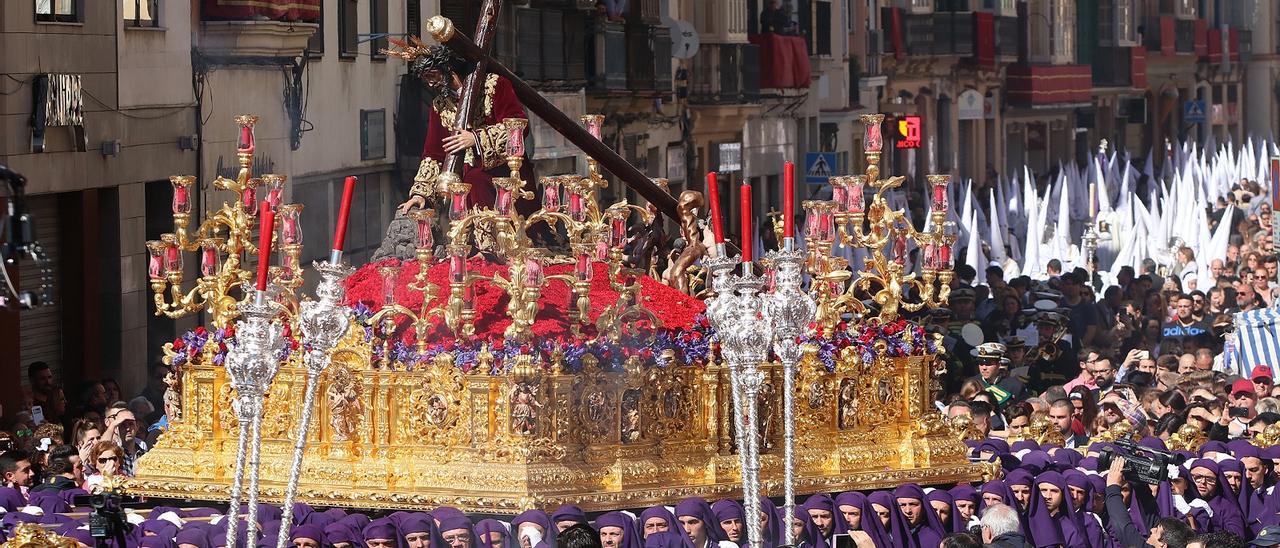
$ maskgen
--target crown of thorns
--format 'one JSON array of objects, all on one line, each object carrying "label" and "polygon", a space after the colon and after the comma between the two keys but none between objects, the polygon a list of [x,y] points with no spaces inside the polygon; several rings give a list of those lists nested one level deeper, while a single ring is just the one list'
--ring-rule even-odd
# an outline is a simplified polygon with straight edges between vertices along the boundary
[{"label": "crown of thorns", "polygon": [[399,57],[409,62],[411,72],[419,77],[430,71],[438,71],[444,73],[456,72],[464,62],[448,48],[440,45],[428,45],[424,43],[417,37],[410,37],[408,41],[393,39],[389,40],[393,47],[380,50],[383,54]]}]

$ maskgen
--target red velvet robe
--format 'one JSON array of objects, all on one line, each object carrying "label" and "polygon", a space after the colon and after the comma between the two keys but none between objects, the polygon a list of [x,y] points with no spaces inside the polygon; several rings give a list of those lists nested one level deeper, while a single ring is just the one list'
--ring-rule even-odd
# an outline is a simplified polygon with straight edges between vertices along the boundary
[{"label": "red velvet robe", "polygon": [[[496,75],[489,75],[483,87],[484,95],[479,107],[485,115],[480,125],[469,129],[476,134],[477,144],[466,152],[463,181],[471,184],[468,206],[492,207],[495,193],[492,183],[493,177],[510,177],[510,171],[506,163],[507,133],[502,121],[509,118],[527,119],[527,115],[510,82]],[[456,123],[456,108],[453,102],[438,97],[432,104],[422,159],[411,194],[429,196],[436,178],[443,166],[446,155],[442,141],[453,134]],[[532,191],[538,187],[527,151],[520,175],[525,180],[525,189]],[[520,211],[531,205],[537,204],[532,200],[522,200],[517,204]]]}]

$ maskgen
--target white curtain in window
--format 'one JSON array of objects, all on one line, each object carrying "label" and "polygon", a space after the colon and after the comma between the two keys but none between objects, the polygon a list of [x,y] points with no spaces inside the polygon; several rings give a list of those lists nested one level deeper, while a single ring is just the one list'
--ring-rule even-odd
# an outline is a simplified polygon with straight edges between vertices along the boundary
[{"label": "white curtain in window", "polygon": [[55,5],[55,13],[58,15],[74,15],[74,0],[56,0]]},{"label": "white curtain in window", "polygon": [[123,0],[123,16],[124,20],[129,21],[139,20],[144,21],[152,21],[154,18],[154,6],[151,4],[156,0]]},{"label": "white curtain in window", "polygon": [[1116,38],[1119,42],[1126,43],[1132,43],[1136,41],[1136,25],[1134,19],[1135,8],[1134,4],[1135,0],[1116,0],[1116,9],[1115,13],[1116,21],[1115,25],[1116,33]]},{"label": "white curtain in window", "polygon": [[35,7],[35,13],[38,15],[52,15],[52,0],[36,0]]},{"label": "white curtain in window", "polygon": [[1053,0],[1053,39],[1054,43],[1053,54],[1055,62],[1062,63],[1070,63],[1074,57],[1075,49],[1075,2],[1071,0]]}]

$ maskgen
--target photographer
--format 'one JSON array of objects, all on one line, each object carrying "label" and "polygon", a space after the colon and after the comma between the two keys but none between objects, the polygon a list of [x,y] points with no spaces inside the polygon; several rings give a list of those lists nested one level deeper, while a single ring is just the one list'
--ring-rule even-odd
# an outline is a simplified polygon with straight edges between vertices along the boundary
[{"label": "photographer", "polygon": [[[1159,510],[1154,497],[1148,488],[1132,489],[1124,475],[1125,458],[1117,455],[1111,461],[1106,475],[1105,504],[1109,521],[1108,532],[1121,546],[1155,546],[1164,545],[1151,543],[1152,537],[1159,538],[1160,528],[1157,523],[1160,519]],[[1133,516],[1130,512],[1131,508],[1135,508],[1143,521],[1141,528],[1133,522]],[[1130,496],[1138,499],[1131,504],[1126,504],[1123,493],[1126,489],[1130,491]],[[1143,537],[1142,529],[1150,530],[1150,535]]]}]

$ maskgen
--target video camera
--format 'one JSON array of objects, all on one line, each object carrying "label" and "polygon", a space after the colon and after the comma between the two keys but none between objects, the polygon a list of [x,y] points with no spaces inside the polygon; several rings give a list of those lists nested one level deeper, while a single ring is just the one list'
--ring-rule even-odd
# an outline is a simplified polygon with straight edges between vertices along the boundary
[{"label": "video camera", "polygon": [[[35,237],[34,218],[26,211],[24,197],[26,178],[21,174],[0,164],[0,182],[5,193],[0,195],[6,198],[6,207],[0,211],[0,308],[9,307],[12,300],[23,310],[52,304],[54,274],[52,263]],[[5,267],[15,265],[21,259],[29,259],[39,268],[41,282],[38,291],[18,290]]]},{"label": "video camera", "polygon": [[1097,471],[1105,474],[1116,457],[1124,458],[1123,474],[1126,479],[1150,485],[1156,485],[1161,482],[1170,480],[1168,465],[1180,465],[1185,461],[1185,457],[1169,452],[1142,446],[1129,439],[1118,439],[1112,446],[1102,449],[1098,457]]},{"label": "video camera", "polygon": [[88,521],[90,535],[97,541],[99,546],[105,546],[108,539],[114,539],[118,546],[124,546],[125,539],[129,526],[125,518],[124,508],[127,504],[121,495],[112,493],[100,493],[88,495],[76,495],[71,503],[75,506],[89,506],[91,509]]}]

